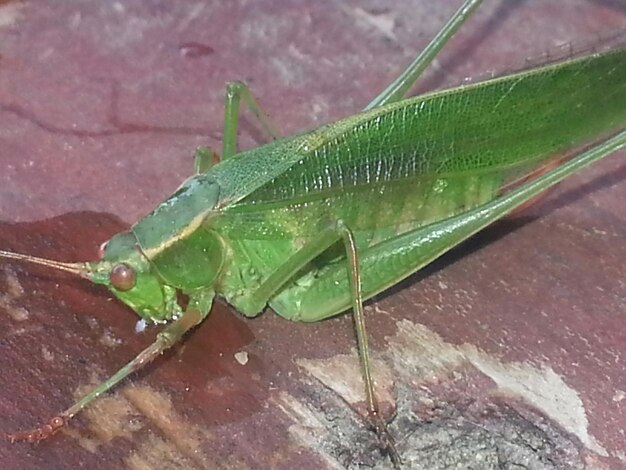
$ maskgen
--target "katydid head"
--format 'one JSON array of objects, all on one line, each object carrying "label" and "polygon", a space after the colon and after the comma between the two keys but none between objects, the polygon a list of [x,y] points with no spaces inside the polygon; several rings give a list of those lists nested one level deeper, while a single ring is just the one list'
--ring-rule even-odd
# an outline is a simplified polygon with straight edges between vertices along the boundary
[{"label": "katydid head", "polygon": [[160,322],[168,320],[180,314],[181,310],[177,302],[175,289],[165,285],[158,274],[154,272],[153,268],[150,262],[138,248],[134,236],[127,232],[116,235],[101,247],[101,260],[93,262],[84,262],[68,263],[0,250],[0,258],[7,258],[28,262],[78,275],[95,283],[107,286],[112,293],[137,313],[142,319],[152,322]]},{"label": "katydid head", "polygon": [[96,283],[106,285],[113,294],[132,309],[144,320],[154,322],[166,321],[180,314],[181,310],[177,303],[175,289],[165,285],[159,275],[155,272],[152,264],[138,247],[135,236],[129,232],[125,232],[116,235],[101,247],[101,257],[100,261],[88,264],[95,268],[90,274],[90,280]]}]

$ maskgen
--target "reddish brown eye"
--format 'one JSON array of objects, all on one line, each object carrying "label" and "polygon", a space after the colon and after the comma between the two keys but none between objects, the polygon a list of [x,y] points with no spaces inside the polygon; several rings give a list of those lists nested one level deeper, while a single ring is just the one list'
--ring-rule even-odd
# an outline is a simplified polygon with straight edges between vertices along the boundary
[{"label": "reddish brown eye", "polygon": [[136,280],[136,273],[134,269],[126,264],[121,263],[114,266],[111,271],[109,275],[110,282],[113,287],[118,290],[123,291],[127,291],[131,289],[135,286]]}]

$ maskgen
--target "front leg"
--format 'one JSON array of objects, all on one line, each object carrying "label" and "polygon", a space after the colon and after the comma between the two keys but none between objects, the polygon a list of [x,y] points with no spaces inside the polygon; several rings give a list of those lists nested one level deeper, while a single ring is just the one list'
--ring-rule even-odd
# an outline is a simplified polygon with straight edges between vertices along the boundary
[{"label": "front leg", "polygon": [[[386,421],[381,417],[370,365],[368,342],[364,316],[360,261],[352,230],[340,220],[333,223],[314,237],[303,247],[284,263],[275,270],[258,288],[239,301],[237,307],[247,314],[253,314],[259,312],[275,296],[278,291],[291,281],[309,263],[338,242],[342,242],[344,246],[346,255],[345,267],[350,289],[350,296],[360,362],[368,414],[369,424],[376,433],[383,449],[388,453],[394,466],[398,467],[401,461],[396,449],[393,437],[388,430]],[[298,319],[295,312],[281,311],[280,315],[294,320]]]},{"label": "front leg", "polygon": [[66,425],[68,421],[91,402],[112,388],[121,381],[133,373],[141,369],[151,362],[165,351],[178,343],[185,333],[199,324],[204,320],[210,311],[214,295],[214,291],[205,291],[192,295],[187,309],[181,317],[169,325],[160,332],[153,343],[141,352],[131,361],[120,369],[108,379],[78,401],[69,408],[53,418],[46,424],[34,430],[9,434],[8,439],[12,442],[24,441],[35,443],[46,439],[55,434]]},{"label": "front leg", "polygon": [[222,147],[222,158],[227,159],[237,153],[237,134],[239,119],[240,104],[242,100],[255,115],[264,130],[272,139],[276,139],[280,138],[280,134],[275,128],[255,97],[247,85],[241,81],[237,81],[227,83],[227,87],[225,101],[225,108],[223,138]]},{"label": "front leg", "polygon": [[229,158],[237,153],[237,135],[239,124],[240,105],[242,100],[255,115],[264,131],[274,140],[280,138],[280,134],[276,129],[252,92],[246,84],[240,81],[227,82],[226,88],[222,150],[222,157],[213,149],[206,147],[199,147],[196,151],[194,157],[194,174],[200,174],[204,173],[221,160]]}]

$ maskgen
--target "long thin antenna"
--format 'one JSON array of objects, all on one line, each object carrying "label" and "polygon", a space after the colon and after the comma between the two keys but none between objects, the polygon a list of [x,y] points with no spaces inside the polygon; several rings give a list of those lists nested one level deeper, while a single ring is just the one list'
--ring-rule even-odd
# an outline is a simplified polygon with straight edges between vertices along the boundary
[{"label": "long thin antenna", "polygon": [[36,257],[28,255],[6,251],[0,250],[0,258],[5,258],[28,262],[55,269],[71,273],[87,279],[91,279],[89,275],[92,271],[90,263],[81,262],[75,263],[68,263]]}]

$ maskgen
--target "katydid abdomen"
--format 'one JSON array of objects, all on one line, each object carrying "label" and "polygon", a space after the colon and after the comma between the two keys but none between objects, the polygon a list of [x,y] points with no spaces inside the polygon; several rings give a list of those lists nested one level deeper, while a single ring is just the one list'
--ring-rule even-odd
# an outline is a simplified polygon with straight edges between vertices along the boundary
[{"label": "katydid abdomen", "polygon": [[[354,233],[363,258],[369,248],[389,241],[400,235],[468,211],[494,199],[505,185],[555,157],[559,157],[595,137],[608,135],[626,125],[626,51],[615,51],[465,87],[397,102],[326,126],[290,141],[282,159],[279,151],[275,155],[276,165],[289,161],[287,170],[257,187],[252,193],[229,205],[210,224],[230,246],[230,269],[225,271],[226,298],[246,314],[260,313],[247,308],[246,298],[261,282],[329,224],[341,219]],[[280,301],[272,304],[282,316],[312,322],[340,312],[350,307],[348,292],[343,284],[330,292],[318,292],[318,298],[334,299],[328,306],[319,300],[303,310],[301,295],[315,291],[316,282],[337,263],[345,261],[341,249],[323,254],[321,263],[312,262],[285,289]],[[394,282],[418,269],[426,263],[404,259],[389,263],[408,264]],[[253,165],[264,147],[245,152],[231,160]],[[370,297],[390,283],[381,281],[381,285],[365,289]],[[375,265],[363,268],[364,278]]]}]

